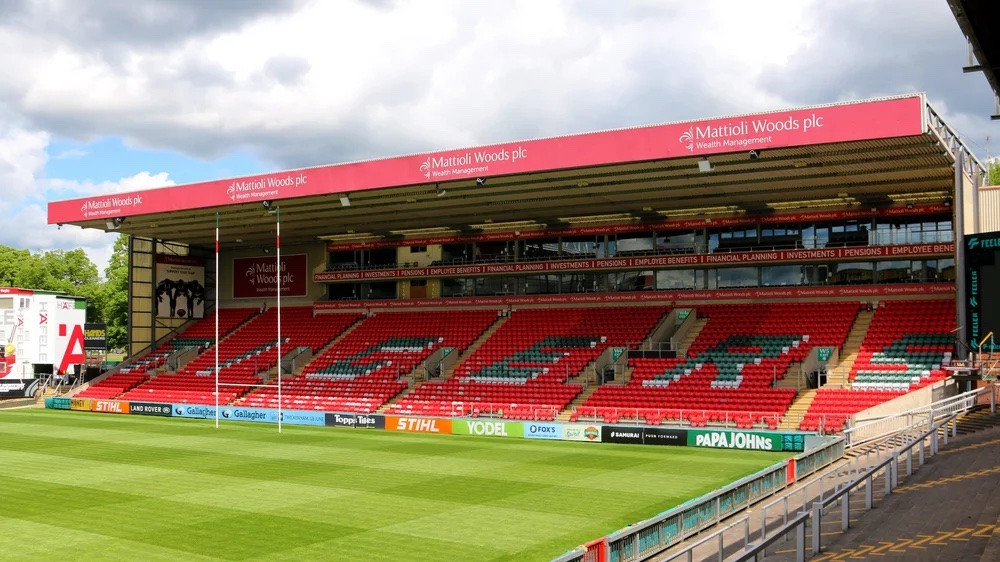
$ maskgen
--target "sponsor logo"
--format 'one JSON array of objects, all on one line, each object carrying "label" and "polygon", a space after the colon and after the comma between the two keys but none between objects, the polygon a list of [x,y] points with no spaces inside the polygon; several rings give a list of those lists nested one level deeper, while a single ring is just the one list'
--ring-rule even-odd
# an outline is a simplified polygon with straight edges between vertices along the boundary
[{"label": "sponsor logo", "polygon": [[143,403],[131,402],[129,405],[129,414],[142,415],[167,416],[168,417],[172,415],[172,408],[170,404],[148,403]]},{"label": "sponsor logo", "polygon": [[467,177],[472,175],[490,172],[490,166],[495,164],[506,163],[512,164],[528,158],[528,148],[519,145],[515,147],[491,147],[446,155],[434,155],[426,157],[419,165],[418,170],[426,179],[438,179],[454,177]]},{"label": "sponsor logo", "polygon": [[505,422],[466,421],[467,432],[472,435],[509,437]]},{"label": "sponsor logo", "polygon": [[697,149],[742,148],[751,148],[755,146],[765,146],[773,142],[774,133],[800,132],[805,133],[811,130],[824,127],[825,116],[813,114],[802,118],[791,116],[781,119],[773,119],[765,117],[722,124],[692,125],[678,137],[678,142],[688,151],[693,152]]},{"label": "sponsor logo", "polygon": [[358,414],[356,418],[357,427],[374,428],[378,427],[378,421],[376,417],[370,415]]},{"label": "sponsor logo", "polygon": [[564,439],[575,441],[591,441],[596,442],[601,440],[601,432],[599,426],[578,424],[566,424],[564,427]]},{"label": "sponsor logo", "polygon": [[345,427],[355,427],[357,424],[357,419],[356,415],[346,414],[331,413],[326,415],[326,425]]},{"label": "sponsor logo", "polygon": [[281,176],[273,176],[258,178],[251,178],[232,181],[226,190],[227,196],[233,201],[265,197],[278,195],[281,188],[294,188],[308,184],[308,176],[304,173],[288,174]]},{"label": "sponsor logo", "polygon": [[91,404],[93,412],[111,413],[126,414],[130,413],[129,402],[101,400],[93,400]]},{"label": "sponsor logo", "polygon": [[452,434],[452,420],[447,419],[398,417],[390,416],[386,418],[386,427],[392,431],[411,432]]},{"label": "sponsor logo", "polygon": [[70,399],[70,410],[83,411],[91,411],[91,401],[88,399]]},{"label": "sponsor logo", "polygon": [[563,438],[563,425],[554,423],[527,423],[523,425],[525,438],[548,439],[557,440]]},{"label": "sponsor logo", "polygon": [[325,414],[321,412],[307,411],[292,411],[286,410],[281,412],[280,418],[284,423],[303,425],[325,425]]},{"label": "sponsor logo", "polygon": [[764,435],[754,433],[734,432],[703,432],[695,435],[695,446],[755,450],[775,450],[774,443],[772,438]]}]

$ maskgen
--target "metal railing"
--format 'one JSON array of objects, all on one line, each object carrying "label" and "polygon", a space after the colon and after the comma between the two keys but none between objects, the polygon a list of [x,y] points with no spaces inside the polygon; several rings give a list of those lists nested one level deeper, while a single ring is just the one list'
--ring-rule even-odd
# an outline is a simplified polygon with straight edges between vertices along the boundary
[{"label": "metal railing", "polygon": [[[555,559],[558,562],[569,562],[596,559],[618,562],[641,560],[657,555],[706,529],[714,526],[765,497],[785,489],[789,485],[787,461],[783,461],[720,489],[680,505],[651,518],[610,534]],[[842,438],[833,438],[816,448],[793,457],[805,477],[841,457],[844,451]],[[699,545],[718,540],[714,533],[699,541]],[[740,519],[729,525],[727,529],[737,528],[745,522]]]},{"label": "metal railing", "polygon": [[735,561],[757,560],[765,555],[765,551],[779,540],[795,532],[795,552],[797,560],[805,560],[807,530],[810,536],[810,551],[812,555],[818,554],[822,548],[823,522],[823,513],[838,503],[841,511],[840,528],[845,532],[850,526],[851,493],[863,489],[865,495],[864,510],[872,510],[877,479],[884,481],[883,494],[888,497],[899,484],[900,464],[905,463],[907,476],[911,475],[915,468],[915,455],[917,466],[925,464],[925,454],[936,455],[939,447],[939,431],[943,428],[943,444],[948,445],[949,436],[954,437],[957,432],[957,412],[936,421],[923,433],[902,446],[885,459],[867,468],[854,478],[843,484],[829,494],[805,506],[773,533],[767,534],[766,527],[762,527],[759,541],[748,545],[740,552],[726,560]]}]

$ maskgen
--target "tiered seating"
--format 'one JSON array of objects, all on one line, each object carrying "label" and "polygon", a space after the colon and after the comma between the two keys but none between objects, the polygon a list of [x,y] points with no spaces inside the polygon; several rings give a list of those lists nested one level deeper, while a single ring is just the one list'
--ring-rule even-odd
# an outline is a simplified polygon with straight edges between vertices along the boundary
[{"label": "tiered seating", "polygon": [[[399,380],[399,376],[410,372],[439,348],[449,348],[451,353],[460,353],[497,319],[498,310],[476,310],[472,311],[417,311],[377,313],[365,320],[335,345],[314,359],[298,376],[282,382],[282,408],[348,412],[371,413],[405,389],[407,385]],[[277,407],[277,388],[267,387],[258,390],[240,400],[242,405],[258,407]]]},{"label": "tiered seating", "polygon": [[850,374],[851,389],[821,389],[800,424],[801,430],[834,432],[842,430],[847,420],[856,413],[946,377],[948,373],[941,367],[950,361],[954,342],[955,316],[955,304],[953,300],[931,300],[909,301],[883,301],[878,307]]},{"label": "tiered seating", "polygon": [[[156,402],[196,404],[215,404],[215,377],[190,373],[165,373],[153,377],[146,382],[126,392],[120,397],[122,400]],[[252,374],[220,371],[219,404],[226,404],[248,391],[255,385],[260,385],[260,379]]]},{"label": "tiered seating", "polygon": [[847,421],[853,414],[905,394],[905,390],[869,390],[829,389],[823,388],[818,391],[808,411],[800,424],[799,429],[805,431],[821,431],[825,433],[833,433],[842,431]]},{"label": "tiered seating", "polygon": [[99,382],[94,384],[75,395],[78,398],[107,399],[114,398],[123,392],[127,391],[144,382],[148,379],[149,375],[144,372],[130,372],[132,373],[119,372],[110,375]]},{"label": "tiered seating", "polygon": [[955,315],[955,303],[951,300],[924,300],[920,301],[888,301],[881,303],[877,310],[850,375],[853,389],[908,390],[945,378],[948,374],[941,367],[949,362],[954,345]]},{"label": "tiered seating", "polygon": [[[277,309],[272,308],[259,315],[219,342],[219,403],[226,404],[260,385],[262,381],[260,373],[267,372],[277,364]],[[123,399],[180,403],[211,404],[215,402],[215,348],[211,347],[176,373],[161,374],[122,396]],[[358,319],[358,314],[323,314],[314,316],[311,307],[288,307],[282,309],[282,353],[286,354],[303,347],[317,351]]]},{"label": "tiered seating", "polygon": [[[190,347],[204,349],[214,343],[215,333],[215,319],[214,315],[197,320],[180,335],[126,366],[121,367],[117,372],[94,384],[75,396],[83,398],[107,399],[116,397],[149,379],[149,372],[162,366],[169,357],[178,350]],[[225,337],[233,330],[248,320],[257,311],[247,308],[219,309],[219,337]]]},{"label": "tiered seating", "polygon": [[609,347],[635,346],[645,338],[667,310],[663,307],[593,307],[560,309],[525,309],[514,311],[501,328],[456,369],[453,377],[446,381],[432,381],[423,384],[403,400],[389,408],[389,413],[432,415],[498,415],[510,419],[551,419],[583,389],[580,385],[566,384],[567,378],[574,376]]},{"label": "tiered seating", "polygon": [[699,317],[708,317],[708,322],[691,346],[686,357],[673,359],[639,358],[630,360],[633,371],[629,384],[624,386],[605,385],[597,390],[570,419],[594,417],[613,424],[625,417],[652,424],[684,420],[695,426],[703,426],[710,422],[735,423],[738,427],[751,427],[759,423],[774,428],[797,394],[794,389],[773,388],[774,380],[782,377],[791,363],[803,360],[814,346],[841,347],[846,338],[859,306],[857,302],[832,302],[828,303],[786,303],[709,305],[696,307]]},{"label": "tiered seating", "polygon": [[[238,372],[256,374],[270,370],[277,364],[277,308],[271,308],[259,315],[221,342],[219,346],[219,372]],[[307,347],[317,351],[359,318],[357,314],[323,314],[314,316],[311,307],[287,307],[282,309],[282,352],[287,353],[298,347]],[[179,374],[211,374],[215,368],[215,352],[211,351],[203,354],[190,362],[181,370]]]}]

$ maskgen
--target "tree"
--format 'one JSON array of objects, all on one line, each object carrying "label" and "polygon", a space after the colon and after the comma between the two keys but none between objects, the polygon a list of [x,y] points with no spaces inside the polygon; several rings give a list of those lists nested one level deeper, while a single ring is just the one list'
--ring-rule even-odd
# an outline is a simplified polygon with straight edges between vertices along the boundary
[{"label": "tree", "polygon": [[128,235],[120,235],[115,242],[109,263],[105,270],[105,281],[103,289],[103,318],[107,325],[107,342],[109,348],[124,348],[127,342],[128,302]]},{"label": "tree", "polygon": [[1000,158],[994,158],[987,161],[988,171],[988,185],[993,186],[1000,185]]}]

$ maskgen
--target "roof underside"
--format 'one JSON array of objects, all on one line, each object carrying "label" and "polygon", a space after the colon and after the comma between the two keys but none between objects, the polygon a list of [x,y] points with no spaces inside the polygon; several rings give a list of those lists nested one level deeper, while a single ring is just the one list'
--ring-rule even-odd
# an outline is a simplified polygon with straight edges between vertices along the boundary
[{"label": "roof underside", "polygon": [[[476,185],[476,179],[385,188],[352,193],[348,207],[334,194],[280,200],[281,236],[284,244],[324,240],[345,241],[409,236],[444,235],[454,232],[527,229],[536,225],[579,226],[738,212],[768,213],[776,210],[854,205],[871,208],[896,203],[939,203],[953,195],[954,166],[951,154],[934,133],[906,137],[765,150],[754,160],[744,151],[710,156],[712,172],[699,172],[699,156],[524,174],[490,177],[484,185]],[[221,216],[221,239],[225,246],[273,244],[276,218],[258,202],[128,217],[118,232],[208,247],[214,242],[216,212]],[[73,223],[84,227],[105,229],[105,219]]]},{"label": "roof underside", "polygon": [[995,28],[1000,19],[1000,4],[994,0],[947,0],[962,31],[969,40],[981,68],[970,68],[970,70],[982,70],[995,94],[1000,96],[1000,82],[997,77],[1000,66],[1000,38],[997,34]]}]

